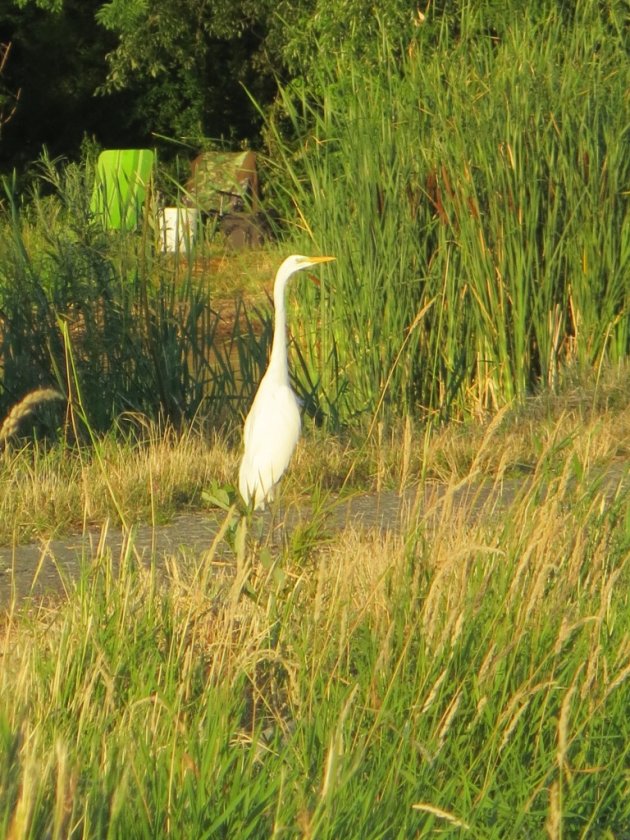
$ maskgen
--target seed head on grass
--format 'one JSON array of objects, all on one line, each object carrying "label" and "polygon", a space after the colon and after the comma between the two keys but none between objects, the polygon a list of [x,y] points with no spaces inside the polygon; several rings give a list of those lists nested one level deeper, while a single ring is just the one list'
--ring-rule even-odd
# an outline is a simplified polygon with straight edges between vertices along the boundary
[{"label": "seed head on grass", "polygon": [[48,388],[41,388],[28,393],[22,400],[15,404],[3,422],[0,428],[0,446],[4,446],[12,437],[16,435],[23,420],[31,415],[35,412],[36,408],[44,403],[56,400],[64,400],[65,398],[62,394],[54,389]]}]

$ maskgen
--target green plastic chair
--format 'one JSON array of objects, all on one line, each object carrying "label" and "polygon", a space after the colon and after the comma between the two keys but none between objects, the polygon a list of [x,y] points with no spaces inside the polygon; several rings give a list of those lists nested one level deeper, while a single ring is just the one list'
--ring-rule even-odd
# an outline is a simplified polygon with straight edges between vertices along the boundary
[{"label": "green plastic chair", "polygon": [[147,149],[126,149],[122,150],[105,150],[99,155],[94,189],[91,201],[91,209],[95,216],[101,217],[105,227],[109,229],[134,230],[137,226],[150,189],[154,168],[154,152]]}]

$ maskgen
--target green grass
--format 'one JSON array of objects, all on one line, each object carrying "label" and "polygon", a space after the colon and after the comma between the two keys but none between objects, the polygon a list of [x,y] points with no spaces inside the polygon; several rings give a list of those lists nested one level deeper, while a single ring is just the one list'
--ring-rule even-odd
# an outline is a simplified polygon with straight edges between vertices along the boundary
[{"label": "green grass", "polygon": [[[138,566],[130,530],[119,555],[102,552],[60,599],[13,604],[4,615],[0,643],[0,837],[411,837],[433,833],[490,838],[533,836],[622,836],[630,822],[628,703],[630,699],[630,530],[627,459],[630,443],[627,369],[603,370],[598,381],[567,381],[561,394],[546,393],[485,423],[450,424],[428,435],[413,425],[377,429],[362,445],[309,427],[279,494],[285,506],[311,504],[314,512],[281,544],[249,539],[243,552],[229,526],[221,543],[196,560],[172,556],[163,568]],[[139,520],[158,522],[184,506],[199,507],[201,490],[216,481],[225,485],[236,472],[236,452],[223,442],[148,426],[135,442],[106,437],[93,449],[8,449],[3,458],[1,532],[10,538],[112,518],[130,528]],[[408,490],[418,481],[420,490],[442,486],[442,497],[412,507],[399,534],[346,527],[331,538],[325,511],[336,504],[334,492],[391,487]],[[517,483],[503,510],[488,502],[469,520],[455,503],[460,488],[508,480]]]},{"label": "green grass", "polygon": [[[627,485],[603,487],[583,467],[583,439],[548,436],[531,466],[530,478],[500,516],[489,506],[467,523],[447,499],[462,481],[455,473],[446,482],[446,502],[438,509],[418,509],[400,535],[346,529],[331,540],[314,516],[307,543],[291,540],[283,550],[250,541],[232,575],[221,562],[228,545],[190,565],[174,558],[167,575],[138,567],[129,541],[118,558],[104,553],[60,603],[13,607],[5,617],[0,642],[0,836],[20,837],[410,837],[433,833],[484,838],[535,836],[622,836],[630,824],[628,704],[630,700],[630,526]],[[487,429],[476,460],[506,439]]]}]

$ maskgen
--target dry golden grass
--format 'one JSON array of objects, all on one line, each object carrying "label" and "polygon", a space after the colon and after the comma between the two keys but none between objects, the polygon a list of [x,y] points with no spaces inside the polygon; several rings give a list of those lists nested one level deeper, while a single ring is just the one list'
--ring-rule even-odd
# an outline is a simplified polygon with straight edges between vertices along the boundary
[{"label": "dry golden grass", "polygon": [[209,440],[193,431],[183,434],[151,426],[137,443],[122,443],[113,436],[105,438],[93,449],[56,447],[49,451],[29,448],[5,452],[0,464],[0,542],[7,543],[81,530],[85,525],[106,521],[130,525],[139,521],[160,523],[178,511],[201,506],[201,491],[213,481],[228,483],[236,470],[237,454],[220,439]]},{"label": "dry golden grass", "polygon": [[[520,480],[543,469],[555,475],[566,466],[566,453],[570,451],[572,472],[594,476],[607,471],[623,472],[630,450],[630,388],[627,369],[608,372],[597,385],[569,388],[560,396],[542,395],[514,409],[506,409],[485,422],[454,423],[435,429],[424,427],[409,419],[388,427],[376,422],[369,437],[359,431],[331,435],[305,419],[304,435],[280,487],[281,504],[299,506],[308,502],[315,488],[322,494],[406,488],[428,480],[448,487],[459,481],[482,485],[507,478]],[[49,450],[30,446],[6,450],[0,460],[0,541],[6,544],[81,529],[86,525],[109,521],[130,525],[137,522],[160,523],[182,510],[203,509],[202,492],[212,485],[234,487],[240,453],[237,433],[228,438],[207,435],[197,427],[181,433],[135,418],[136,432],[133,438],[108,435],[91,448],[54,446]]]},{"label": "dry golden grass", "polygon": [[277,251],[277,246],[269,246],[259,249],[244,249],[240,251],[227,250],[219,245],[212,243],[207,245],[203,256],[197,258],[192,268],[193,276],[207,276],[211,278],[212,284],[213,306],[221,311],[224,306],[235,298],[245,298],[254,305],[266,299],[266,293],[272,291],[275,272],[287,253]]},{"label": "dry golden grass", "polygon": [[588,380],[578,385],[568,383],[558,395],[543,394],[532,398],[520,406],[504,408],[493,417],[446,424],[429,430],[409,418],[387,427],[381,423],[373,424],[372,433],[368,439],[355,432],[351,437],[331,437],[307,426],[307,432],[290,470],[289,485],[308,486],[320,480],[326,488],[337,489],[345,484],[379,490],[384,487],[400,488],[425,478],[446,482],[475,475],[480,479],[497,479],[531,473],[536,467],[542,452],[555,448],[559,454],[570,444],[583,469],[587,470],[615,463],[623,464],[630,455],[630,368],[626,365],[605,372],[598,382]]}]

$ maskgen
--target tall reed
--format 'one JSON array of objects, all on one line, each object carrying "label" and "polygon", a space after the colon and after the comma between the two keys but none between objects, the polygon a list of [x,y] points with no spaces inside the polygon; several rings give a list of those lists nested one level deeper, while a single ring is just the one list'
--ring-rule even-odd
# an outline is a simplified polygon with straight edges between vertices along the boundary
[{"label": "tall reed", "polygon": [[278,179],[277,195],[296,224],[297,240],[315,239],[317,250],[338,255],[336,267],[328,272],[319,298],[304,290],[301,303],[307,313],[299,330],[305,376],[318,383],[318,398],[327,414],[344,422],[384,404],[391,412],[475,413],[493,409],[546,383],[553,387],[565,363],[597,368],[605,360],[618,361],[630,351],[630,223],[627,188],[630,178],[626,97],[630,74],[623,31],[605,11],[591,3],[579,2],[572,17],[549,11],[543,18],[525,12],[505,19],[502,31],[484,35],[472,5],[464,8],[455,38],[445,25],[436,43],[424,38],[421,28],[406,49],[392,43],[383,29],[380,62],[368,65],[328,55],[307,84],[292,84],[281,89],[279,107],[266,125]]}]

